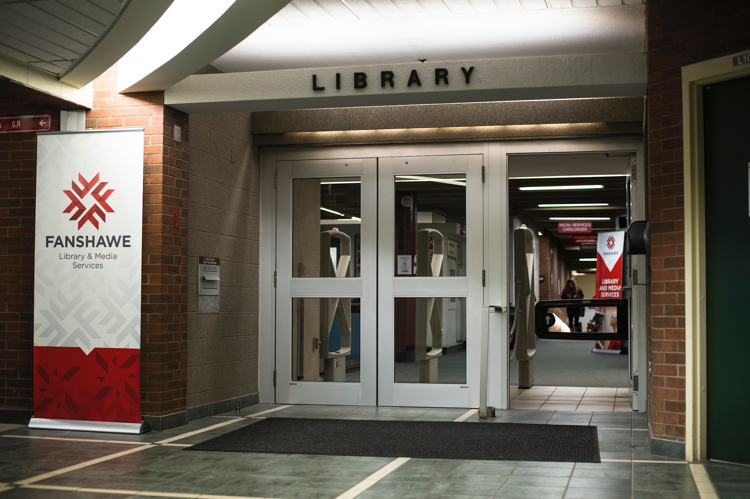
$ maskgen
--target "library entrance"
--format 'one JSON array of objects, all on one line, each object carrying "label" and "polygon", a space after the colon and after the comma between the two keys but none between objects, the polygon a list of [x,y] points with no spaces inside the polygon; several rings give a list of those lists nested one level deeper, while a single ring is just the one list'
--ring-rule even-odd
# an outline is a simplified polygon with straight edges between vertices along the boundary
[{"label": "library entrance", "polygon": [[[362,405],[470,408],[479,406],[481,362],[488,362],[488,402],[501,409],[509,408],[510,391],[509,305],[513,302],[509,252],[512,235],[508,194],[509,158],[523,150],[531,153],[558,148],[558,154],[639,148],[633,139],[610,139],[606,141],[540,141],[532,143],[489,143],[270,150],[262,152],[261,182],[273,183],[275,196],[261,201],[261,234],[273,234],[273,245],[261,236],[261,325],[265,316],[274,333],[260,338],[261,386],[266,365],[273,369],[273,402],[287,404]],[[483,326],[490,339],[485,357],[480,349]],[[265,286],[263,275],[273,275],[273,289]],[[483,311],[495,310],[483,323]]]}]

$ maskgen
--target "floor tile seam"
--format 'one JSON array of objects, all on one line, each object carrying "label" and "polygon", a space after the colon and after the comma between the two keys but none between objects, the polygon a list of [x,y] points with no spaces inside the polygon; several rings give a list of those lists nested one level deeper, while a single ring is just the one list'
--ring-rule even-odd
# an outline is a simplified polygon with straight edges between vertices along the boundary
[{"label": "floor tile seam", "polygon": [[2,435],[1,437],[5,438],[28,439],[34,440],[35,439],[47,440],[68,441],[91,443],[109,443],[118,444],[139,445],[143,445],[147,442],[135,442],[116,440],[109,440],[87,439],[76,438],[54,437],[35,436],[23,435]]},{"label": "floor tile seam", "polygon": [[631,499],[635,499],[634,496],[634,489],[635,491],[634,482],[635,477],[634,468],[634,450],[632,446],[632,431],[631,434],[631,468],[630,491],[630,495]]},{"label": "floor tile seam", "polygon": [[73,487],[29,484],[21,486],[20,488],[29,489],[67,491],[74,492],[115,494],[118,495],[144,496],[185,498],[194,499],[271,499],[265,498],[249,496],[223,495],[218,495],[207,493],[196,494],[152,491],[143,491],[119,489],[90,488],[84,487]]},{"label": "floor tile seam", "polygon": [[518,468],[520,464],[520,461],[517,461],[516,464],[511,472],[507,475],[505,479],[498,489],[498,490],[493,497],[493,499],[497,497],[497,496],[502,490],[505,486],[510,478]]},{"label": "floor tile seam", "polygon": [[147,449],[156,447],[150,443],[142,446],[106,456],[98,458],[50,472],[42,474],[22,480],[13,482],[18,485],[27,485],[73,471],[104,462]]}]

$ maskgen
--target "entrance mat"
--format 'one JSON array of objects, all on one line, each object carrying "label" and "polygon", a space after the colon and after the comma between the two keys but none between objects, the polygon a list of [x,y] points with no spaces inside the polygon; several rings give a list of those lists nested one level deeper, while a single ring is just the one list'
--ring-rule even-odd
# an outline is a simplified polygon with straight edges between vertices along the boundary
[{"label": "entrance mat", "polygon": [[471,423],[284,418],[267,418],[256,423],[190,447],[185,450],[200,451],[246,452],[266,453],[428,458],[455,459],[546,461],[600,463],[597,427],[591,426],[515,424],[507,423]]}]

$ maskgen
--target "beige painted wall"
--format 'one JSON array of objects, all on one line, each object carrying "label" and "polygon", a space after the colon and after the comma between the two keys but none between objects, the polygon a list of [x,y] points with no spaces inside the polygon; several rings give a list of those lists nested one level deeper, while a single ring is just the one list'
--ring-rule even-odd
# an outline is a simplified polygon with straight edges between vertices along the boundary
[{"label": "beige painted wall", "polygon": [[589,298],[590,299],[594,297],[596,285],[596,276],[595,272],[594,272],[583,275],[579,275],[574,277],[577,281],[578,286],[582,289],[585,298]]},{"label": "beige painted wall", "polygon": [[[259,251],[259,161],[257,150],[252,145],[250,129],[250,113],[225,113],[221,114],[195,114],[190,116],[188,279],[188,315],[187,404],[189,408],[258,393],[258,273]],[[220,314],[197,314],[197,269],[199,256],[219,257],[221,261]]]}]

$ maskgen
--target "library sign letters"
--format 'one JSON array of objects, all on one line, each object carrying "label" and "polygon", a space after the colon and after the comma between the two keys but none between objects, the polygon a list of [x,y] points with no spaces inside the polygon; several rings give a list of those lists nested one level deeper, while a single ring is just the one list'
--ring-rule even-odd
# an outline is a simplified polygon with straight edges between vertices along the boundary
[{"label": "library sign letters", "polygon": [[143,171],[143,130],[118,130],[39,134],[35,247],[34,374],[35,416],[30,424],[34,427],[57,427],[74,422],[76,429],[101,429],[103,425],[127,432],[139,430],[141,422],[140,395],[140,349]]},{"label": "library sign letters", "polygon": [[445,68],[426,69],[422,70],[412,69],[408,77],[399,79],[393,71],[380,71],[375,73],[357,72],[346,74],[342,77],[342,73],[336,73],[334,78],[329,81],[319,79],[317,74],[312,74],[312,91],[326,91],[326,88],[340,90],[343,85],[348,85],[356,90],[363,89],[371,85],[377,85],[381,88],[412,87],[420,87],[424,84],[434,83],[435,86],[449,86],[451,81],[460,82],[466,85],[471,84],[471,78],[475,68],[472,66],[467,68],[462,66],[459,73],[452,74]]}]

